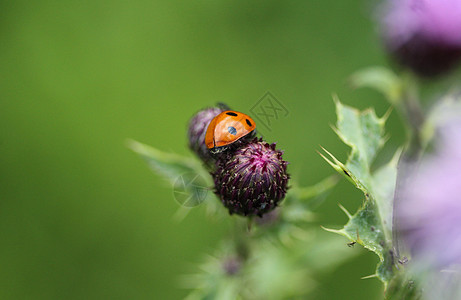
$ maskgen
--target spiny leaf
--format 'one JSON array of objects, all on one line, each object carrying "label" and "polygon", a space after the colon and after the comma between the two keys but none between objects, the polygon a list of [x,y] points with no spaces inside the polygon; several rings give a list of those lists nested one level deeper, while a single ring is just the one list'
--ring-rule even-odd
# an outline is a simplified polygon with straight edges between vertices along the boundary
[{"label": "spiny leaf", "polygon": [[372,251],[378,255],[380,262],[374,275],[382,281],[386,287],[393,274],[393,257],[391,241],[392,223],[392,202],[395,186],[398,152],[393,159],[375,172],[371,172],[371,166],[379,150],[385,144],[384,126],[388,115],[379,118],[372,109],[361,111],[344,105],[335,97],[337,120],[335,131],[342,141],[350,147],[351,151],[345,164],[341,163],[330,153],[324,150],[329,159],[322,155],[335,170],[344,175],[359,189],[364,193],[365,198],[361,207],[353,215],[345,211],[349,218],[348,223],[341,229],[337,230],[327,229],[328,230],[340,234]]},{"label": "spiny leaf", "polygon": [[337,118],[336,133],[344,143],[351,147],[351,151],[346,166],[357,178],[361,183],[367,187],[369,176],[370,167],[375,157],[378,150],[383,146],[385,141],[384,134],[384,126],[386,121],[387,115],[381,118],[377,117],[373,109],[368,109],[362,112],[356,109],[343,105],[336,96],[334,97],[336,108]]},{"label": "spiny leaf", "polygon": [[203,167],[197,160],[175,154],[162,151],[133,140],[129,140],[127,144],[129,148],[141,156],[154,171],[162,175],[172,184],[173,190],[173,198],[181,205],[176,215],[176,219],[180,220],[184,218],[190,210],[190,208],[197,206],[203,202],[207,203],[207,209],[208,213],[213,215],[219,210],[218,206],[219,202],[215,200],[211,188],[213,184],[210,176]]},{"label": "spiny leaf", "polygon": [[324,148],[322,146],[322,149],[330,158],[327,157],[321,153],[319,153],[323,159],[327,161],[328,164],[333,167],[336,171],[344,176],[353,184],[359,189],[366,191],[364,186],[362,184],[354,175],[354,174],[350,173],[347,167],[343,164],[334,156]]},{"label": "spiny leaf", "polygon": [[392,218],[393,204],[392,199],[393,201],[397,172],[397,167],[398,163],[401,153],[401,149],[397,150],[392,159],[385,165],[373,173],[372,177],[372,181],[373,195],[376,202],[379,208],[384,227],[386,228],[386,232],[391,233],[392,231]]},{"label": "spiny leaf", "polygon": [[151,168],[155,171],[163,175],[169,180],[175,181],[180,175],[187,173],[203,173],[203,169],[202,165],[193,159],[175,154],[162,151],[155,148],[133,140],[129,140],[127,143],[128,148],[129,148],[144,158]]}]

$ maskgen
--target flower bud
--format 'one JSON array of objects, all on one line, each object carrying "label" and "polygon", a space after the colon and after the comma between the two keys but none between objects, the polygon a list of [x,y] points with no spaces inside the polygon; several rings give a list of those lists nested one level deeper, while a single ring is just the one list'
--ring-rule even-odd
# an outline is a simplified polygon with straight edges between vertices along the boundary
[{"label": "flower bud", "polygon": [[190,149],[203,161],[207,164],[209,164],[214,161],[214,160],[205,144],[205,136],[208,126],[213,118],[217,115],[228,108],[223,105],[218,106],[220,107],[212,107],[204,109],[200,111],[193,116],[189,122],[188,129],[188,140]]},{"label": "flower bud", "polygon": [[461,57],[461,1],[457,0],[388,0],[380,14],[382,32],[386,46],[391,55],[402,65],[408,67],[421,76],[433,76],[441,74],[452,69]]},{"label": "flower bud", "polygon": [[213,174],[215,185],[215,192],[220,198],[225,207],[228,208],[230,214],[234,213],[245,216],[262,215],[274,209],[285,196],[289,177],[287,173],[286,168],[288,163],[282,159],[282,152],[276,149],[274,144],[270,145],[260,139],[255,139],[226,156],[220,157],[217,163],[217,171]]}]

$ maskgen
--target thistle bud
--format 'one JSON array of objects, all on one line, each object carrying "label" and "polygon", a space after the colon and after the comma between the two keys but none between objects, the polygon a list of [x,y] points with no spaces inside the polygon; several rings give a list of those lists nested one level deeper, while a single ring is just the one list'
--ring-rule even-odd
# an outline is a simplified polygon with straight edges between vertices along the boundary
[{"label": "thistle bud", "polygon": [[189,122],[188,129],[188,140],[190,149],[203,161],[207,164],[209,164],[215,160],[210,154],[208,149],[205,144],[205,136],[208,126],[213,118],[227,108],[223,106],[221,107],[212,107],[204,109],[200,111],[193,116]]},{"label": "thistle bud", "polygon": [[289,177],[286,170],[288,163],[282,159],[282,152],[276,149],[274,144],[270,145],[260,139],[255,139],[226,156],[218,159],[216,172],[213,174],[215,185],[215,191],[230,214],[234,213],[245,216],[251,216],[255,215],[260,216],[274,209],[285,196]]},{"label": "thistle bud", "polygon": [[381,12],[380,19],[382,26],[382,32],[386,46],[391,55],[401,64],[409,68],[421,76],[433,76],[451,70],[461,57],[461,1],[457,0],[388,0]]}]

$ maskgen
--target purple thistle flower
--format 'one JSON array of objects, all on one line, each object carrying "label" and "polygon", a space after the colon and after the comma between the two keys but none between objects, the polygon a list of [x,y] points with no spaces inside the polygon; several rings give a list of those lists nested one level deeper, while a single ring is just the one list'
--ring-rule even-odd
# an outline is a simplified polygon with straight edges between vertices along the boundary
[{"label": "purple thistle flower", "polygon": [[461,264],[461,126],[461,122],[454,124],[446,125],[441,131],[441,137],[435,154],[425,159],[417,171],[409,178],[403,189],[404,197],[398,208],[396,216],[399,221],[402,237],[412,254],[414,259],[422,263],[432,264],[436,268],[444,268],[454,264]]},{"label": "purple thistle flower", "polygon": [[214,160],[205,144],[205,135],[209,124],[214,117],[223,111],[229,109],[223,105],[217,105],[220,107],[212,107],[204,109],[200,111],[193,116],[189,122],[188,129],[188,140],[190,149],[203,161],[207,164],[209,164],[214,161]]},{"label": "purple thistle flower", "polygon": [[226,156],[220,157],[217,163],[217,171],[213,174],[215,185],[216,193],[220,198],[225,207],[228,208],[230,214],[234,213],[245,216],[262,215],[274,209],[285,196],[289,177],[286,170],[288,163],[282,159],[282,152],[276,149],[274,144],[270,145],[260,139],[255,139]]},{"label": "purple thistle flower", "polygon": [[399,63],[411,69],[418,74],[424,76],[438,75],[454,67],[455,63],[461,58],[461,1],[457,0],[388,0],[381,11],[380,18],[384,40],[389,51]]}]

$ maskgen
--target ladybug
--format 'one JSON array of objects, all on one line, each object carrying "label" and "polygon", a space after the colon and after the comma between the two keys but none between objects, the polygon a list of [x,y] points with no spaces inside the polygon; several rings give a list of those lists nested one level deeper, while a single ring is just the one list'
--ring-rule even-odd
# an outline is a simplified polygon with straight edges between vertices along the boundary
[{"label": "ladybug", "polygon": [[255,134],[256,125],[252,118],[245,114],[240,112],[229,110],[227,110],[222,112],[212,119],[207,129],[205,137],[205,144],[212,154],[220,153],[228,149],[233,144],[246,138],[251,137]]}]

